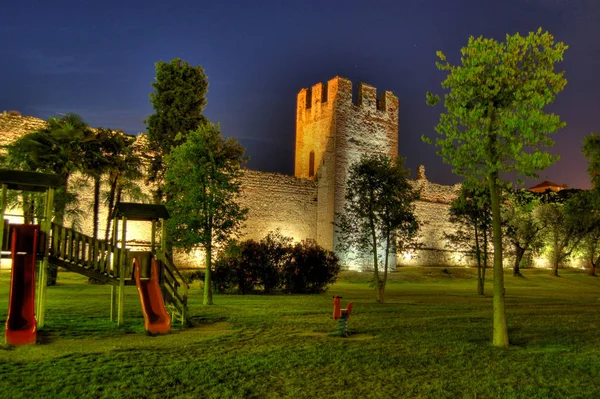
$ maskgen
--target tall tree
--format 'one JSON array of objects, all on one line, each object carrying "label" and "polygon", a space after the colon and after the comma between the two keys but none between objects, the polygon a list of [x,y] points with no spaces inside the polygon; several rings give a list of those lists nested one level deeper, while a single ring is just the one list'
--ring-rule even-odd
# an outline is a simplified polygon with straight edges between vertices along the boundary
[{"label": "tall tree", "polygon": [[190,132],[185,142],[172,150],[167,159],[166,181],[167,207],[171,216],[169,223],[173,245],[190,251],[200,245],[206,252],[206,266],[204,292],[204,305],[213,304],[211,277],[213,247],[226,241],[237,234],[246,216],[247,210],[240,207],[238,200],[240,193],[240,178],[242,174],[241,166],[246,160],[243,147],[233,138],[223,139],[218,126],[204,122],[198,129]]},{"label": "tall tree", "polygon": [[460,196],[452,202],[449,212],[450,215],[449,220],[457,227],[455,231],[444,235],[454,249],[467,249],[468,254],[475,257],[477,263],[478,277],[477,291],[479,295],[484,295],[484,290],[485,274],[488,263],[489,243],[491,235],[491,208],[489,192],[487,185],[476,184],[467,181],[462,185]]},{"label": "tall tree", "polygon": [[101,203],[100,195],[101,181],[102,177],[106,172],[110,166],[110,162],[105,155],[104,147],[107,139],[110,133],[109,129],[98,127],[93,133],[93,139],[87,141],[82,144],[81,172],[93,180],[93,207],[92,211],[93,221],[93,229],[92,236],[97,239],[99,227],[100,201]]},{"label": "tall tree", "polygon": [[377,302],[385,303],[385,291],[389,268],[389,256],[399,252],[404,252],[414,246],[419,226],[414,213],[414,202],[418,197],[418,193],[413,190],[407,179],[409,172],[403,167],[404,159],[398,156],[394,159],[382,154],[365,155],[350,167],[345,197],[344,212],[338,215],[337,230],[340,234],[338,249],[344,253],[354,249],[361,256],[370,256],[372,261]]},{"label": "tall tree", "polygon": [[202,113],[207,103],[206,98],[208,83],[204,70],[201,66],[192,66],[178,57],[169,62],[157,62],[155,82],[151,83],[155,91],[150,94],[150,100],[155,112],[146,119],[148,139],[147,148],[150,159],[147,177],[149,182],[156,184],[155,202],[159,202],[162,197],[165,166],[164,159],[170,152],[172,148],[184,142],[189,132],[198,128],[206,119]]},{"label": "tall tree", "polygon": [[138,182],[143,176],[143,168],[142,159],[139,154],[134,145],[136,141],[135,137],[128,135],[121,131],[115,131],[111,130],[106,132],[107,135],[103,141],[103,149],[104,155],[109,164],[106,175],[108,190],[104,195],[104,202],[108,208],[104,240],[112,240],[111,233],[111,225],[115,214],[116,206],[122,199],[124,193],[128,195],[132,200],[139,201],[147,200],[143,194]]},{"label": "tall tree", "polygon": [[[467,46],[461,49],[461,63],[453,66],[441,51],[436,52],[441,62],[437,63],[437,68],[448,73],[441,87],[449,90],[444,101],[446,112],[441,114],[436,130],[442,136],[435,139],[439,154],[445,162],[453,166],[454,173],[488,183],[491,197],[494,252],[493,345],[503,347],[509,346],[506,320],[504,278],[502,260],[502,236],[499,193],[501,184],[500,174],[504,172],[516,172],[519,176],[536,177],[536,171],[546,168],[558,158],[544,150],[554,144],[549,135],[565,125],[557,115],[544,113],[544,109],[567,84],[563,72],[554,72],[555,63],[560,62],[567,47],[561,42],[555,43],[553,36],[539,29],[526,35],[507,35],[504,42],[482,37],[470,37]],[[427,92],[427,104],[434,105],[440,100],[439,96]]]},{"label": "tall tree", "polygon": [[542,242],[542,233],[545,226],[539,222],[535,215],[534,211],[540,203],[539,199],[527,190],[518,190],[509,194],[508,201],[503,204],[502,209],[502,213],[505,226],[504,233],[513,248],[514,261],[513,268],[513,276],[518,277],[522,277],[520,270],[520,264],[526,253],[531,250],[539,248]]}]

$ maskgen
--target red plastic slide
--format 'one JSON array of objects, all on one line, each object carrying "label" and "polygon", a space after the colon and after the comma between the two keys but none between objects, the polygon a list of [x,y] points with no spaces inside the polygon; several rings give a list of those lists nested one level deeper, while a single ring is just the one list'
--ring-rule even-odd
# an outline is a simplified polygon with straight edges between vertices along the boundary
[{"label": "red plastic slide", "polygon": [[138,259],[134,257],[133,264],[134,262],[135,278],[141,302],[144,319],[144,326],[147,331],[153,334],[162,334],[166,333],[170,330],[171,320],[169,315],[166,310],[159,283],[158,264],[153,257],[151,261],[151,268],[150,279],[144,281],[140,277],[140,263]]},{"label": "red plastic slide", "polygon": [[8,315],[5,335],[7,344],[13,345],[34,344],[36,340],[37,327],[35,315],[35,267],[39,225],[11,225],[12,233],[11,249],[12,253],[12,265]]}]

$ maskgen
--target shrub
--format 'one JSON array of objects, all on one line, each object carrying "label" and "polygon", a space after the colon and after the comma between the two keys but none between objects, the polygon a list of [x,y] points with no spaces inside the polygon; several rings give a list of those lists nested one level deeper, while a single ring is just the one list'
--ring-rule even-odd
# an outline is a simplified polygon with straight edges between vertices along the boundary
[{"label": "shrub", "polygon": [[283,236],[279,231],[271,232],[261,241],[247,240],[240,243],[230,242],[220,254],[214,264],[213,282],[215,290],[221,292],[237,289],[239,293],[244,294],[259,291],[270,293],[282,289],[286,292],[301,293],[314,293],[323,292],[327,285],[334,281],[340,269],[337,257],[331,252],[325,250],[312,242],[305,242],[295,245],[291,244],[291,238]]},{"label": "shrub", "polygon": [[295,245],[292,250],[290,260],[284,267],[282,279],[283,279],[282,286],[284,292],[293,293],[317,293],[324,292],[327,288],[327,286],[335,281],[340,270],[339,259],[333,252],[324,249],[311,240],[306,240]]}]

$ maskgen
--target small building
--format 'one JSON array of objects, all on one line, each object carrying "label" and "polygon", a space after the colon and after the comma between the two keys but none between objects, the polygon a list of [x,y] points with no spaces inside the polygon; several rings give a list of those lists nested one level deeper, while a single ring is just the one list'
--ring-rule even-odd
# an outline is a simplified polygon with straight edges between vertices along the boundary
[{"label": "small building", "polygon": [[553,192],[557,192],[568,188],[567,184],[562,185],[546,180],[528,189],[529,191],[539,193],[543,193],[549,190]]}]

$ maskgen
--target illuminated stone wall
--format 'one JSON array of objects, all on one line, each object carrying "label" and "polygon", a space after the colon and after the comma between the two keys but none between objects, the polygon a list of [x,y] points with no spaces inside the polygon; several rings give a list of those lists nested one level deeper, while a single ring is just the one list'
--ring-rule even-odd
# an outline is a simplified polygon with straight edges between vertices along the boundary
[{"label": "illuminated stone wall", "polygon": [[[319,83],[309,88],[302,89],[297,96],[295,174],[298,178],[316,179],[318,187],[317,242],[324,247],[331,250],[335,248],[337,240],[333,225],[336,214],[343,211],[346,186],[350,165],[358,161],[363,154],[376,153],[383,153],[393,156],[397,155],[398,141],[398,99],[390,92],[385,90],[378,99],[376,88],[361,82],[358,86],[354,104],[352,82],[342,77],[335,77],[325,84]],[[338,254],[347,266],[353,268],[361,268],[360,264],[351,260],[343,254]]]},{"label": "illuminated stone wall", "polygon": [[246,170],[242,182],[242,194],[240,200],[240,205],[249,209],[248,216],[242,234],[242,239],[260,239],[264,237],[271,231],[279,229],[283,235],[291,237],[297,242],[308,238],[314,239],[316,234],[317,196],[317,185],[313,181],[280,174]]}]

